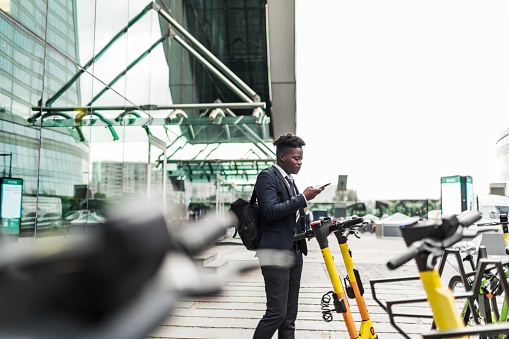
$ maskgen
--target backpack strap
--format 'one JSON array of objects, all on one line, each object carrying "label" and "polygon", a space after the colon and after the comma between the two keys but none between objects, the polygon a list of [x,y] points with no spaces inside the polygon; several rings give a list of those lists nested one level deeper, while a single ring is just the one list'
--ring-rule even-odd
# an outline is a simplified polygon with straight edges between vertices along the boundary
[{"label": "backpack strap", "polygon": [[[277,190],[279,190],[279,178],[277,176],[276,171],[275,173],[273,166],[269,167],[265,170],[268,170],[274,173],[276,177],[277,185]],[[251,205],[252,204],[256,201],[257,197],[256,196],[256,192],[254,188],[253,191],[250,201]]]},{"label": "backpack strap", "polygon": [[252,194],[250,201],[251,204],[255,203],[256,199],[256,191],[254,188]]}]

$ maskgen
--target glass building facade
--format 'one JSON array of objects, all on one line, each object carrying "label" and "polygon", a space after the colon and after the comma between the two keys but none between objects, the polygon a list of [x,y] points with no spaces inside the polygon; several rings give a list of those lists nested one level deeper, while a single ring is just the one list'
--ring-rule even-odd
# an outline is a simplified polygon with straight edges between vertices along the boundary
[{"label": "glass building facade", "polygon": [[[36,125],[28,126],[27,119],[35,113],[32,109],[43,98],[49,97],[64,85],[65,81],[76,73],[79,61],[77,27],[76,4],[75,0],[12,0],[3,3],[0,15],[0,154],[0,176],[23,179],[23,206],[21,232],[28,231],[31,235],[34,228],[33,217],[37,215],[40,221],[45,214],[62,215],[62,200],[69,201],[75,194],[75,187],[85,184],[88,170],[88,145],[79,142],[67,130],[57,129],[42,129]],[[75,83],[54,104],[73,106],[80,103],[80,94],[79,83]],[[41,203],[36,210],[36,202],[39,197]]]},{"label": "glass building facade", "polygon": [[[109,1],[44,0],[0,0],[0,178],[18,178],[23,180],[21,234],[43,235],[42,228],[65,227],[67,214],[106,213],[104,206],[121,203],[125,199],[155,202],[165,210],[171,204],[172,220],[186,215],[192,203],[223,208],[232,189],[231,179],[252,180],[257,173],[255,163],[243,164],[253,159],[263,162],[258,154],[270,155],[270,147],[259,145],[269,140],[270,92],[267,68],[266,13],[265,0],[221,1],[116,0]],[[238,118],[229,126],[209,119],[207,109],[186,109],[189,124],[169,124],[172,109],[151,109],[174,104],[209,104],[219,100],[225,104],[243,101],[168,34],[169,23],[154,9],[158,6],[169,14],[260,97],[267,105],[259,123],[251,117],[253,109],[231,109]],[[222,143],[249,142],[253,140],[260,146],[243,157],[242,151],[217,150]]]}]

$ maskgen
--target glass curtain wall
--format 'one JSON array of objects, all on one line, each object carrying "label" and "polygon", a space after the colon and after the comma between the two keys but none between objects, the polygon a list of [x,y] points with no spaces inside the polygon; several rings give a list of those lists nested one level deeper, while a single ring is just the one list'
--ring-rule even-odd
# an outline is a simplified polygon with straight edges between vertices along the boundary
[{"label": "glass curtain wall", "polygon": [[[169,181],[166,188],[161,161],[164,146],[179,136],[181,131],[159,124],[151,124],[152,119],[165,118],[170,112],[145,110],[143,105],[167,105],[172,103],[169,87],[168,67],[163,49],[169,40],[162,38],[157,12],[142,10],[151,2],[138,0],[92,1],[62,0],[1,0],[0,5],[0,173],[3,191],[8,192],[8,179],[19,179],[22,184],[21,214],[7,213],[6,197],[2,205],[2,233],[22,237],[64,236],[69,234],[86,232],[91,225],[100,224],[112,208],[131,201],[150,202],[170,213],[169,206],[184,206],[180,214],[171,209],[172,216],[186,215],[188,197]],[[105,109],[83,110],[84,106],[100,107]],[[19,219],[19,224],[10,224],[10,218]],[[137,119],[146,123],[132,122]]]}]

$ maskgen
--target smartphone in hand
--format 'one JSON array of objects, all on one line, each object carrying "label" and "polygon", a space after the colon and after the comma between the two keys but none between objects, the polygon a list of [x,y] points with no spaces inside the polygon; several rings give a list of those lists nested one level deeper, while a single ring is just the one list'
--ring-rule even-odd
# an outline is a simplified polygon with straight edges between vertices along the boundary
[{"label": "smartphone in hand", "polygon": [[314,189],[322,189],[326,187],[332,183],[326,183],[328,184],[320,185],[313,186]]}]

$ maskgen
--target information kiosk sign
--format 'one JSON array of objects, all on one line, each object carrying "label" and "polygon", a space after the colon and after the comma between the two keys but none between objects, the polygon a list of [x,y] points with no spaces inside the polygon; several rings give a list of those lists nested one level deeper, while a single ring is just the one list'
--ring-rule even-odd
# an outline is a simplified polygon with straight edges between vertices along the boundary
[{"label": "information kiosk sign", "polygon": [[466,210],[473,211],[474,196],[473,191],[473,181],[471,176],[450,176],[441,178],[441,203],[442,215],[454,214],[458,214]]},{"label": "information kiosk sign", "polygon": [[23,184],[23,179],[9,178],[0,178],[0,231],[4,234],[19,234],[20,232],[22,200]]}]

